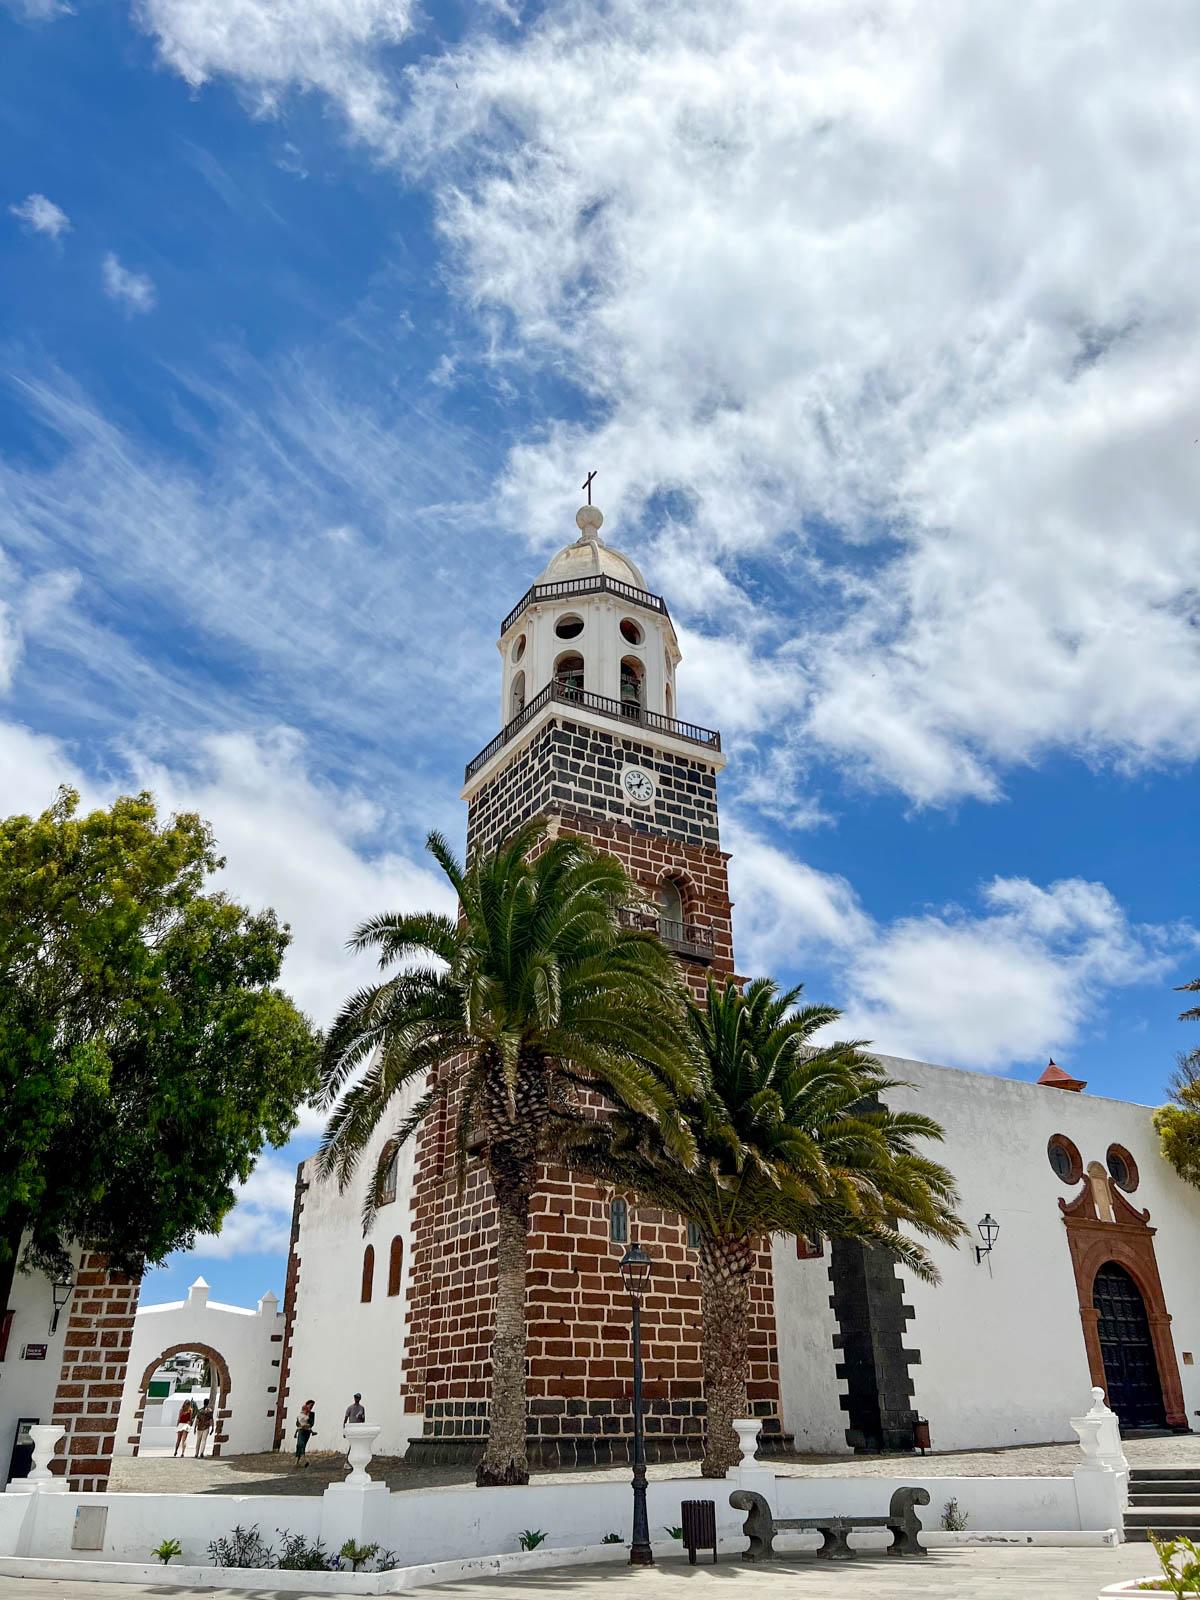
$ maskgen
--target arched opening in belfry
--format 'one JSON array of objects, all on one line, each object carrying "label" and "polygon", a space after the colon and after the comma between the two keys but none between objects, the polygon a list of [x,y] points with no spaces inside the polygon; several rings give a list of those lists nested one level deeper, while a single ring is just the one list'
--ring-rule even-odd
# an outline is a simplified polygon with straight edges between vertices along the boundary
[{"label": "arched opening in belfry", "polygon": [[660,937],[667,941],[681,939],[683,935],[684,915],[684,902],[681,887],[674,879],[666,878],[661,881],[658,889]]},{"label": "arched opening in belfry", "polygon": [[665,686],[664,698],[665,706],[665,711],[668,718],[673,718],[674,714],[674,709],[673,692],[671,684],[668,682]]},{"label": "arched opening in belfry", "polygon": [[512,681],[509,715],[510,719],[516,717],[524,708],[526,695],[524,670],[516,672]]},{"label": "arched opening in belfry", "polygon": [[622,659],[620,667],[620,695],[622,710],[629,716],[639,716],[645,705],[644,694],[644,666],[635,658],[627,657]]},{"label": "arched opening in belfry", "polygon": [[568,698],[575,698],[583,694],[584,686],[584,661],[582,655],[575,652],[569,652],[559,657],[555,664],[555,680],[559,693]]}]

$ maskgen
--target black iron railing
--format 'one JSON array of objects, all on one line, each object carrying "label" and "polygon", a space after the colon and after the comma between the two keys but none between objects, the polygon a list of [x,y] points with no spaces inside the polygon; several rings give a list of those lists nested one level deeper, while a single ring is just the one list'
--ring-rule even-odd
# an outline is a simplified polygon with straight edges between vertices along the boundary
[{"label": "black iron railing", "polygon": [[545,686],[466,766],[465,778],[468,782],[492,757],[508,743],[551,701],[570,707],[586,710],[632,727],[662,733],[717,751],[721,750],[721,735],[717,731],[645,710],[637,702],[616,700],[577,688],[571,680],[558,679]]},{"label": "black iron railing", "polygon": [[501,638],[529,606],[539,602],[593,593],[609,593],[624,599],[631,604],[645,608],[664,616],[668,615],[665,601],[660,597],[623,581],[604,575],[591,575],[584,577],[531,586],[502,623]]},{"label": "black iron railing", "polygon": [[637,907],[628,907],[620,911],[620,919],[625,925],[657,933],[662,943],[674,953],[697,962],[710,963],[714,955],[714,937],[712,929],[701,925],[668,919],[653,911]]}]

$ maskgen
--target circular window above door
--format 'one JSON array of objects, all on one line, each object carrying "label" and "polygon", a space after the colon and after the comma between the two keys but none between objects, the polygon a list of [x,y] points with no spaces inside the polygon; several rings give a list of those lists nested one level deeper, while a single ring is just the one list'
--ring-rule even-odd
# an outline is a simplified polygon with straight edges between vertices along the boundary
[{"label": "circular window above door", "polygon": [[1054,1134],[1048,1142],[1047,1156],[1053,1171],[1064,1184],[1073,1185],[1081,1180],[1083,1173],[1083,1164],[1079,1150],[1069,1138],[1060,1134]]}]

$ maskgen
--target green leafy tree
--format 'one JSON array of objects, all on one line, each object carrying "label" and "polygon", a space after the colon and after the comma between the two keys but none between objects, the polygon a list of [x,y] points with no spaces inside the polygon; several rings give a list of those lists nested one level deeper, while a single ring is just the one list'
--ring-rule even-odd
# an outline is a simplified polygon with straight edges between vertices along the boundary
[{"label": "green leafy tree", "polygon": [[706,1003],[687,1012],[698,1087],[681,1098],[681,1110],[699,1152],[690,1168],[676,1160],[652,1123],[637,1114],[624,1114],[600,1126],[572,1153],[575,1164],[628,1187],[643,1199],[690,1219],[699,1230],[698,1261],[702,1300],[702,1355],[707,1418],[704,1476],[722,1476],[741,1456],[732,1421],[746,1415],[751,1278],[760,1242],[773,1234],[844,1236],[889,1250],[915,1275],[936,1282],[934,1263],[914,1233],[952,1243],[963,1233],[952,1175],[917,1148],[942,1136],[939,1125],[928,1117],[885,1109],[879,1097],[898,1085],[856,1044],[811,1045],[812,1034],[836,1021],[840,1013],[826,1006],[797,1006],[801,989],[780,992],[770,979],[757,979],[742,994],[731,981],[722,987],[710,978]]},{"label": "green leafy tree", "polygon": [[[482,1137],[482,1153],[497,1206],[496,1301],[488,1439],[477,1479],[483,1485],[527,1482],[525,1365],[527,1240],[530,1208],[544,1164],[560,1159],[591,1123],[580,1107],[581,1091],[633,1108],[657,1128],[664,1148],[684,1162],[695,1158],[691,1135],[678,1119],[674,1094],[687,1088],[687,1070],[679,1049],[681,998],[675,966],[654,935],[624,926],[619,912],[639,897],[618,861],[576,837],[545,838],[542,826],[534,823],[464,869],[438,834],[427,845],[459,896],[460,916],[386,914],[362,924],[351,945],[376,952],[387,978],[349,998],[326,1041],[322,1097],[333,1109],[320,1154],[322,1170],[346,1185],[381,1119],[405,1085],[419,1086],[419,1096],[394,1133],[402,1144],[441,1101],[453,1109],[460,1183],[471,1137]],[[363,1219],[368,1226],[379,1198],[383,1171],[377,1170]]]},{"label": "green leafy tree", "polygon": [[6,1297],[21,1238],[30,1232],[34,1256],[50,1257],[72,1241],[102,1250],[120,1267],[134,1271],[218,1227],[262,1145],[283,1143],[296,1124],[296,1107],[315,1087],[320,1043],[308,1022],[276,985],[290,933],[270,911],[251,912],[205,886],[221,865],[209,826],[190,813],[159,822],[151,795],[127,796],[81,817],[78,795],[66,788],[40,817],[11,816],[0,825],[0,1304]]},{"label": "green leafy tree", "polygon": [[[1164,1156],[1184,1179],[1200,1187],[1200,1045],[1178,1055],[1177,1068],[1171,1083],[1171,1103],[1159,1109],[1154,1116]],[[1180,1021],[1200,1021],[1200,1006],[1187,1008],[1180,1015]],[[1180,987],[1179,992],[1200,992],[1200,978]]]}]

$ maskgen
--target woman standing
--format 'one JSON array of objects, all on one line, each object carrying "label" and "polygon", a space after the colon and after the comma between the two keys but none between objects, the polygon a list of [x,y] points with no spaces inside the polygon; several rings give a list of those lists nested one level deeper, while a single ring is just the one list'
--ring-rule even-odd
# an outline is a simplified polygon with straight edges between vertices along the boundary
[{"label": "woman standing", "polygon": [[186,1456],[186,1445],[194,1415],[194,1409],[191,1399],[186,1399],[180,1409],[177,1420],[177,1428],[175,1448],[173,1453],[175,1457]]},{"label": "woman standing", "polygon": [[300,1468],[307,1467],[306,1451],[309,1440],[315,1431],[315,1402],[309,1398],[304,1403],[299,1415],[296,1426],[295,1467]]}]

